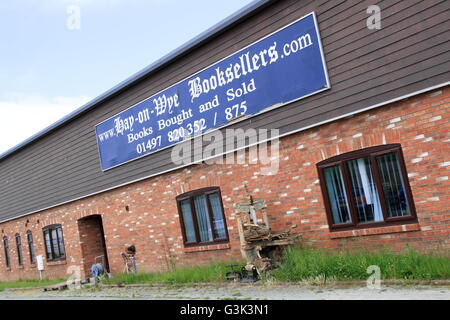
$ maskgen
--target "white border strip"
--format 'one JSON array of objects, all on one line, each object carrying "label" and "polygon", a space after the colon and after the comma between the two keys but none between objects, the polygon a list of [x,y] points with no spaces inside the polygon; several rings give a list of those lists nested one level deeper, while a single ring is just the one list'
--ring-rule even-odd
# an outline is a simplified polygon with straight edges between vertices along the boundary
[{"label": "white border strip", "polygon": [[[450,85],[450,81],[448,81],[443,83],[417,91],[383,102],[352,112],[333,118],[316,123],[312,125],[300,128],[275,137],[272,137],[263,141],[232,150],[218,155],[203,159],[200,161],[206,161],[210,159],[215,158],[253,146],[262,143],[270,141],[277,138],[281,138],[298,132],[303,131],[344,118],[357,114],[405,99],[430,91]],[[3,223],[17,219],[40,212],[60,206],[96,195],[109,191],[144,180],[161,175],[196,164],[198,162],[194,162],[189,164],[176,167],[150,175],[112,187],[80,197],[47,207],[40,209],[18,216],[4,220],[1,220],[0,223]]]}]

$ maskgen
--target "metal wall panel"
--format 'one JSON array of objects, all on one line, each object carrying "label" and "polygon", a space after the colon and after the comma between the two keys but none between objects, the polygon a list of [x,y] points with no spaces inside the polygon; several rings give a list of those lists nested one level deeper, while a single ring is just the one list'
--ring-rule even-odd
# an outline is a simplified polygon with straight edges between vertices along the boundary
[{"label": "metal wall panel", "polygon": [[150,75],[40,139],[0,161],[0,222],[9,219],[33,212],[165,171],[174,167],[170,160],[171,149],[166,149],[105,172],[100,170],[94,126],[98,123],[254,42],[312,11],[316,12],[331,85],[332,89],[232,125],[231,128],[278,128],[282,134],[334,118],[411,93],[450,81],[450,20],[450,1],[442,0],[383,0],[378,3],[382,10],[382,30],[370,30],[366,27],[367,9],[372,1],[308,1],[281,0],[269,6],[162,69]]}]

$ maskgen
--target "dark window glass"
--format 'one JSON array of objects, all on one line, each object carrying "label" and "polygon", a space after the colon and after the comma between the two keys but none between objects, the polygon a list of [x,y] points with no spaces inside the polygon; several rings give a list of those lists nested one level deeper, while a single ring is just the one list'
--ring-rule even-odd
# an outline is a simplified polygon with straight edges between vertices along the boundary
[{"label": "dark window glass", "polygon": [[58,236],[57,231],[56,229],[52,229],[50,232],[51,242],[53,253],[55,257],[59,257],[61,253],[60,254],[59,247]]},{"label": "dark window glass", "polygon": [[61,255],[65,255],[65,250],[63,241],[62,228],[58,228],[57,230],[58,242],[58,246],[60,254]]},{"label": "dark window glass", "polygon": [[177,198],[181,221],[183,228],[183,233],[185,244],[202,244],[227,241],[228,237],[222,203],[219,189],[215,187],[193,191],[179,196]]},{"label": "dark window glass", "polygon": [[196,241],[195,229],[189,200],[182,200],[181,202],[180,200],[180,205],[182,213],[182,219],[184,223],[185,232],[186,238],[186,242],[191,242],[195,243]]},{"label": "dark window glass", "polygon": [[34,246],[32,233],[31,231],[27,231],[27,238],[29,250],[30,262],[31,264],[35,264],[36,262],[36,260]]},{"label": "dark window glass", "polygon": [[210,201],[213,219],[213,226],[215,237],[216,238],[221,239],[225,239],[226,237],[225,222],[223,213],[221,200],[218,193],[213,193],[208,195],[209,201]]},{"label": "dark window glass", "polygon": [[194,206],[197,219],[199,234],[200,238],[200,242],[209,242],[213,241],[212,227],[209,214],[205,195],[201,195],[193,197]]},{"label": "dark window glass", "polygon": [[7,268],[9,268],[11,267],[10,260],[9,246],[8,239],[5,235],[3,238],[3,242],[5,254],[5,264]]},{"label": "dark window glass", "polygon": [[353,160],[347,162],[351,185],[352,197],[353,197],[358,220],[360,223],[364,223],[377,221],[383,221],[382,211],[377,189],[376,182],[375,182],[371,166],[370,158],[366,157]]},{"label": "dark window glass", "polygon": [[21,236],[18,234],[17,233],[15,237],[16,241],[16,245],[18,258],[18,262],[21,267],[23,264],[23,255],[22,251]]},{"label": "dark window glass", "polygon": [[61,260],[65,260],[65,253],[62,229],[61,225],[53,225],[44,228],[44,236],[46,252],[47,259],[48,261]]},{"label": "dark window glass", "polygon": [[388,153],[388,154],[376,157],[380,175],[381,183],[386,204],[388,217],[395,217],[410,216],[411,214],[410,208],[408,204],[405,184],[401,172],[398,157],[396,153]]},{"label": "dark window glass", "polygon": [[401,151],[400,145],[384,145],[365,149],[343,154],[321,162],[318,165],[320,179],[329,221],[331,229],[379,226],[384,224],[399,223],[406,221],[416,221],[414,206]]},{"label": "dark window glass", "polygon": [[349,212],[349,207],[344,184],[341,168],[337,166],[333,166],[325,169],[324,173],[329,200],[330,205],[332,214],[333,224],[344,224],[352,221]]},{"label": "dark window glass", "polygon": [[50,237],[50,231],[46,230],[44,232],[45,246],[46,250],[46,254],[47,260],[51,261],[53,258],[52,247]]}]

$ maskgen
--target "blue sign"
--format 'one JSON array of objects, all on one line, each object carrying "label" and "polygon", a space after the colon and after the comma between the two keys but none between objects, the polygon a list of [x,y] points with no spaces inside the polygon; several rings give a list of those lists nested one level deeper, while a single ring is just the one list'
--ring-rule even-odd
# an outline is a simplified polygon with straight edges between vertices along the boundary
[{"label": "blue sign", "polygon": [[312,13],[268,36],[131,107],[96,126],[96,132],[102,170],[106,170],[174,145],[192,137],[237,121],[289,103],[330,88],[326,69],[315,14]]}]

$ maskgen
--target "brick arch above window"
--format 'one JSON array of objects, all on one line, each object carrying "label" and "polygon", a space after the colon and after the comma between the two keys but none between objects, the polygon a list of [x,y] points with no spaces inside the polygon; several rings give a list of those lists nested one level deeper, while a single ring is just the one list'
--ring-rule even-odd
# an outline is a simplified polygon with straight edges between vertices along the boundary
[{"label": "brick arch above window", "polygon": [[223,181],[228,177],[225,173],[227,172],[226,170],[222,171],[223,175],[219,174],[207,174],[203,175],[195,171],[197,169],[193,168],[190,174],[197,178],[191,179],[188,181],[184,181],[179,184],[181,188],[180,187],[180,192],[184,194],[189,192],[208,188],[212,188],[220,185],[227,181]]},{"label": "brick arch above window", "polygon": [[177,200],[182,199],[187,197],[191,197],[196,195],[203,194],[211,192],[220,192],[220,187],[216,186],[209,186],[211,187],[206,187],[188,191],[184,193],[180,194],[176,197]]},{"label": "brick arch above window", "polygon": [[360,157],[361,155],[365,155],[373,153],[382,152],[386,150],[394,149],[398,149],[401,148],[401,144],[383,144],[385,145],[370,146],[372,147],[364,148],[344,153],[328,158],[318,163],[317,162],[317,166],[321,166],[336,162],[345,161],[350,159],[354,159]]}]

